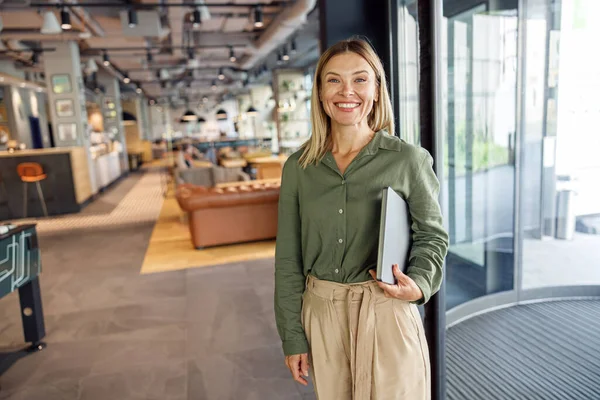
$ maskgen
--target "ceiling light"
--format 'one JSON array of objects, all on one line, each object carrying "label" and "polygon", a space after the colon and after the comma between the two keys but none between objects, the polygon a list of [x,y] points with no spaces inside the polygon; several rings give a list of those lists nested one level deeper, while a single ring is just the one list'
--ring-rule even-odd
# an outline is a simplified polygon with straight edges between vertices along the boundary
[{"label": "ceiling light", "polygon": [[264,26],[263,17],[262,7],[257,5],[254,9],[254,26],[257,28],[261,28]]},{"label": "ceiling light", "polygon": [[282,57],[283,61],[289,61],[290,57],[287,51],[287,46],[284,46],[283,49],[283,55]]},{"label": "ceiling light", "polygon": [[219,120],[226,120],[227,118],[227,112],[223,109],[219,109],[216,113],[216,118]]},{"label": "ceiling light", "polygon": [[110,64],[110,62],[109,57],[107,52],[104,52],[103,57],[103,65],[105,66],[109,66]]},{"label": "ceiling light", "polygon": [[69,12],[64,8],[63,8],[60,13],[61,17],[61,28],[64,30],[70,30],[72,27]]},{"label": "ceiling light", "polygon": [[233,47],[230,47],[230,60],[231,62],[235,62],[237,60],[235,55]]},{"label": "ceiling light", "polygon": [[44,19],[42,27],[40,31],[43,34],[58,34],[62,32],[62,29],[53,11],[46,11],[44,14]]},{"label": "ceiling light", "polygon": [[208,101],[208,97],[204,96],[202,99],[202,101],[203,103],[207,103]]},{"label": "ceiling light", "polygon": [[131,80],[130,79],[126,74],[123,79],[123,81],[125,84],[129,84]]},{"label": "ceiling light", "polygon": [[252,106],[250,106],[247,111],[246,113],[251,116],[254,116],[258,115],[258,110]]},{"label": "ceiling light", "polygon": [[127,16],[128,14],[128,25],[130,28],[134,28],[138,23],[137,13],[134,9],[130,8],[128,11]]},{"label": "ceiling light", "polygon": [[193,12],[192,17],[193,26],[194,28],[198,28],[201,23],[201,15],[200,10],[196,8]]},{"label": "ceiling light", "polygon": [[290,51],[291,49],[291,54],[296,54],[297,50],[296,40],[294,37],[291,42],[291,46]]},{"label": "ceiling light", "polygon": [[212,85],[211,87],[213,91],[216,91],[217,89],[217,85],[215,80],[214,82],[213,80]]},{"label": "ceiling light", "polygon": [[188,121],[186,122],[192,121],[196,121],[198,120],[198,116],[191,110],[189,109],[188,108],[181,118],[184,121]]},{"label": "ceiling light", "polygon": [[139,87],[137,88],[136,89],[136,93],[141,94],[142,93],[142,89]]},{"label": "ceiling light", "polygon": [[223,73],[223,69],[221,68],[219,69],[218,78],[219,80],[223,80],[225,79],[225,75]]},{"label": "ceiling light", "polygon": [[197,122],[200,123],[204,123],[206,122],[205,118],[201,117],[199,117]]}]

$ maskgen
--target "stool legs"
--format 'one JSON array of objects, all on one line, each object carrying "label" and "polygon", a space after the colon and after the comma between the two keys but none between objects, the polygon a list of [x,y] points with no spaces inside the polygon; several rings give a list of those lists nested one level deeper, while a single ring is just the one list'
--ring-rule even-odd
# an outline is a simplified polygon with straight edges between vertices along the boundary
[{"label": "stool legs", "polygon": [[[42,189],[39,181],[38,181],[34,183],[36,183],[38,195],[40,199],[42,206],[43,211],[45,216],[47,217],[48,215],[46,204]],[[23,216],[25,219],[27,216],[27,206],[28,202],[27,189],[27,182],[23,182],[24,187],[24,191]]]},{"label": "stool legs", "polygon": [[25,182],[23,183],[24,187],[24,193],[23,212],[23,217],[26,218],[27,216],[27,205],[28,201],[27,192],[27,183]]},{"label": "stool legs", "polygon": [[41,201],[44,214],[47,218],[48,215],[46,205],[43,193],[41,187],[41,186],[39,181],[36,182],[38,194],[40,198]]}]

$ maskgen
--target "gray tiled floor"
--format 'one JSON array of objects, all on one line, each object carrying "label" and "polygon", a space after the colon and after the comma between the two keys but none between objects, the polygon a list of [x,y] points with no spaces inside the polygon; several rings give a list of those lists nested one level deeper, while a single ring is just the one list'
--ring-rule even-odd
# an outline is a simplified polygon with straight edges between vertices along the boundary
[{"label": "gray tiled floor", "polygon": [[272,260],[149,275],[139,274],[153,224],[143,223],[90,230],[73,235],[56,233],[40,236],[43,266],[41,281],[48,346],[43,352],[24,356],[16,351],[24,347],[17,294],[0,299],[0,369],[0,400],[108,400],[147,399],[151,400],[314,399],[311,390],[294,383],[285,367],[272,311],[273,279]]}]

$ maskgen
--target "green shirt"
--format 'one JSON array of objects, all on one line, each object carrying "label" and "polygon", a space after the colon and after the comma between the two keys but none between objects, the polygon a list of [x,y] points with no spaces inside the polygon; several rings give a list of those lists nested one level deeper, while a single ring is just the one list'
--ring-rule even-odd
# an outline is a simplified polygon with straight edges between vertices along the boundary
[{"label": "green shirt", "polygon": [[424,296],[417,304],[424,304],[439,289],[442,278],[442,268],[448,245],[448,236],[443,226],[441,213],[438,201],[439,183],[432,168],[433,160],[426,150],[409,144],[380,130],[348,166],[344,174],[340,173],[332,153],[328,152],[320,163],[303,168],[298,164],[302,149],[290,156],[283,169],[278,212],[278,227],[275,260],[275,313],[278,330],[285,355],[307,353],[308,345],[301,323],[302,295],[308,273],[319,279],[343,283],[365,282],[372,279],[368,271],[376,266],[377,259],[382,189],[389,185],[408,202],[412,220],[413,240],[407,273],[421,289]]}]

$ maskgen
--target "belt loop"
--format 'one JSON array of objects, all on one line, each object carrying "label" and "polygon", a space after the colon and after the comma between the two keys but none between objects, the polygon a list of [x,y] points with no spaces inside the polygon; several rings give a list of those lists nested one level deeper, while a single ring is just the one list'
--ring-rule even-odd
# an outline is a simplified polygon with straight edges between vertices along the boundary
[{"label": "belt loop", "polygon": [[329,300],[332,301],[335,299],[335,290],[337,289],[333,288],[330,293],[330,297]]}]

